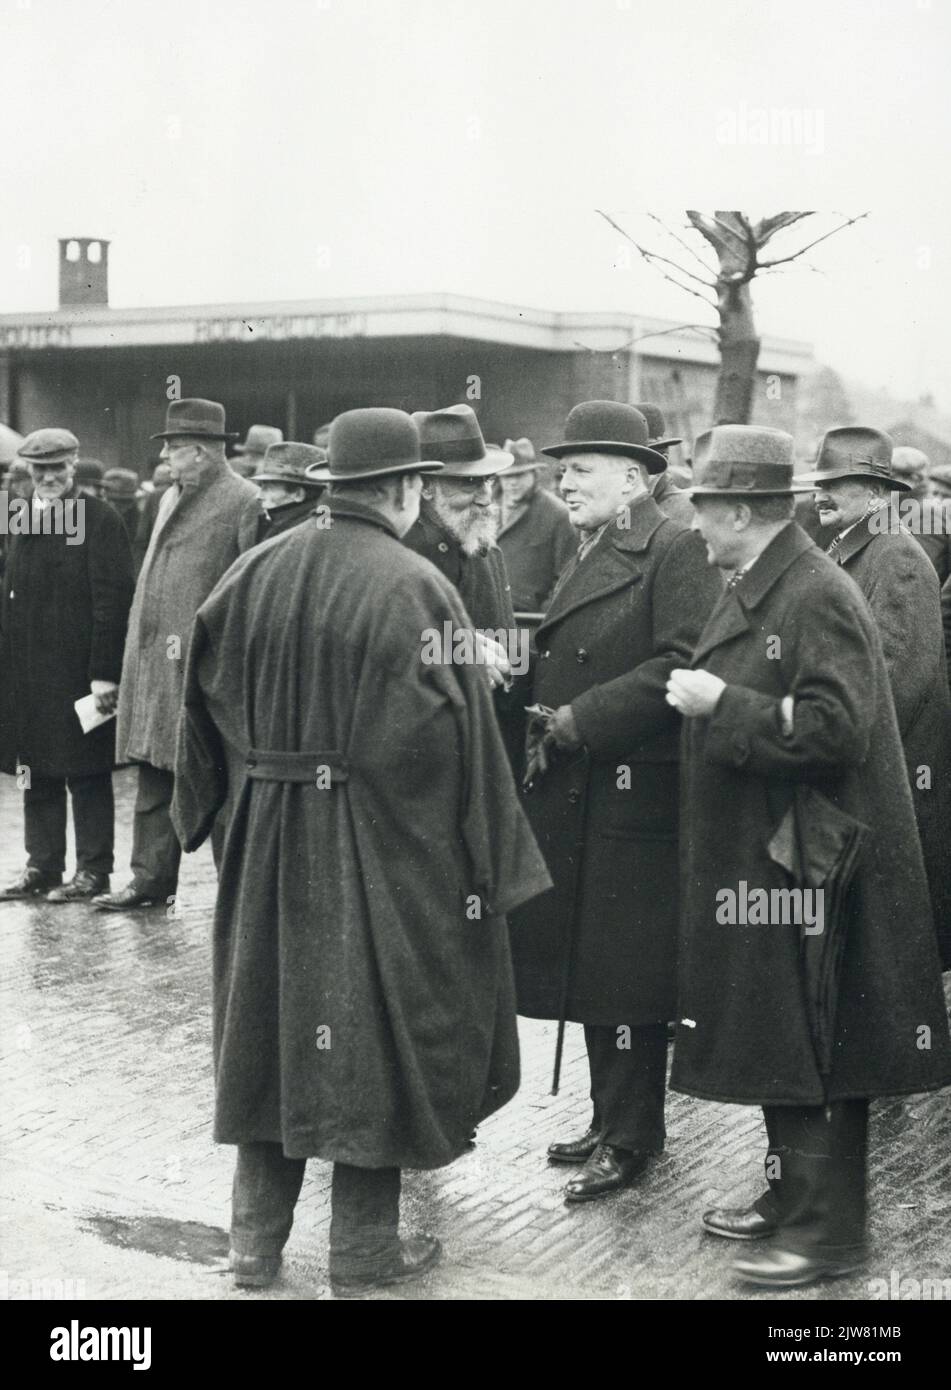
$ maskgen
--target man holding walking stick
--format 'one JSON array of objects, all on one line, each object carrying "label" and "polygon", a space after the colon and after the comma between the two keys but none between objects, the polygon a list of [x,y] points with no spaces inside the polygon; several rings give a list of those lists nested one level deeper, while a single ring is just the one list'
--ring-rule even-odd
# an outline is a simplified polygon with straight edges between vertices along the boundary
[{"label": "man holding walking stick", "polygon": [[520,1014],[583,1023],[591,1074],[592,1120],[585,1136],[550,1147],[549,1160],[583,1165],[564,1193],[570,1203],[604,1197],[630,1184],[663,1147],[667,1024],[675,1015],[679,720],[665,699],[667,677],[691,652],[720,591],[696,534],[662,514],[649,492],[649,478],[667,465],[649,446],[647,421],[634,407],[614,402],[585,402],[570,411],[563,443],[544,450],[565,465],[559,487],[582,543],[556,585],[551,605],[536,634],[538,652],[524,804],[555,885],[509,918]]}]

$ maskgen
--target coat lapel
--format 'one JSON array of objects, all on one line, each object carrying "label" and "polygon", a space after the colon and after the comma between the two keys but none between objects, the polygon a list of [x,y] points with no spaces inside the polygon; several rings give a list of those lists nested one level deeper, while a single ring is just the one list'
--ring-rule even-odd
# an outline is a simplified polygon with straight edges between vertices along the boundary
[{"label": "coat lapel", "polygon": [[696,669],[710,651],[750,629],[749,611],[759,605],[786,571],[801,554],[813,547],[813,542],[800,527],[791,522],[774,537],[736,588],[724,592],[713,611],[701,636],[694,654],[692,665]]},{"label": "coat lapel", "polygon": [[651,496],[642,498],[632,509],[630,528],[609,526],[593,549],[581,560],[575,555],[569,562],[557,586],[548,612],[536,632],[536,642],[556,623],[577,610],[639,580],[644,572],[639,559],[647,549],[654,533],[666,520]]},{"label": "coat lapel", "polygon": [[843,539],[832,558],[843,567],[872,540],[872,533],[870,529],[871,515],[853,528]]}]

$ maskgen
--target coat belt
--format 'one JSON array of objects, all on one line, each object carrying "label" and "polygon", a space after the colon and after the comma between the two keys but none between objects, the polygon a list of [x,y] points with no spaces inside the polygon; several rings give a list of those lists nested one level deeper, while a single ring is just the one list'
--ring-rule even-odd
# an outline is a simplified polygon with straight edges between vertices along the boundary
[{"label": "coat belt", "polygon": [[349,777],[349,762],[338,750],[315,752],[277,751],[250,749],[245,762],[247,776],[252,779],[279,782],[316,783],[319,770],[329,768],[331,783],[346,782]]}]

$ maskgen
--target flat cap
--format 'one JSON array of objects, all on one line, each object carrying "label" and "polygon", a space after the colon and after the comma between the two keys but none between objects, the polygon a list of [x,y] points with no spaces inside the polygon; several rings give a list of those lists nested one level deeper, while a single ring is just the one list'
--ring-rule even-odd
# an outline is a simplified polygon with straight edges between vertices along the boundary
[{"label": "flat cap", "polygon": [[28,434],[18,448],[18,456],[28,461],[54,463],[67,459],[79,449],[79,441],[73,433],[66,429],[51,427],[38,429]]}]

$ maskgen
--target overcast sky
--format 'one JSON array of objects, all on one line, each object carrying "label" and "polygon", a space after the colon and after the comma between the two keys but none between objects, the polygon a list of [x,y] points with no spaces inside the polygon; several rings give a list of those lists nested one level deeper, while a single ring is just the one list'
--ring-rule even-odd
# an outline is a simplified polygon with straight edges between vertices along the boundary
[{"label": "overcast sky", "polygon": [[[846,374],[910,397],[929,391],[949,411],[949,70],[951,25],[944,0],[504,0],[0,0],[3,105],[0,312],[55,307],[57,236],[111,237],[111,302],[117,306],[448,291],[555,309],[621,309],[707,323],[713,312],[621,255],[621,239],[593,211],[601,206],[653,246],[667,251],[644,217],[652,210],[682,228],[685,208],[739,207],[757,216],[786,208],[817,208],[816,236],[843,217],[870,210],[871,217],[815,250],[808,268],[756,282],[761,331],[810,340],[818,357]],[[762,112],[796,113],[769,138]],[[809,233],[808,223],[774,245],[778,254]]]}]

